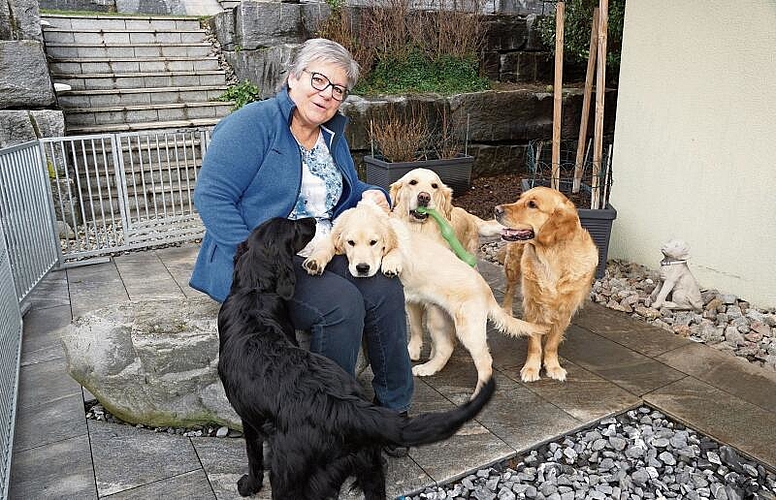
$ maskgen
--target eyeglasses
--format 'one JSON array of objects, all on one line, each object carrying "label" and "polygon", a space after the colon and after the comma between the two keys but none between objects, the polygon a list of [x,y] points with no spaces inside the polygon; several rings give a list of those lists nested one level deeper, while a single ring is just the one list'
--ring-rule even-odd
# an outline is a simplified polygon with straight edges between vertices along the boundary
[{"label": "eyeglasses", "polygon": [[346,100],[348,93],[348,89],[340,85],[334,84],[329,80],[329,78],[322,74],[317,72],[311,72],[305,69],[303,71],[311,75],[311,85],[315,90],[324,91],[330,87],[332,88],[332,98],[340,102]]}]

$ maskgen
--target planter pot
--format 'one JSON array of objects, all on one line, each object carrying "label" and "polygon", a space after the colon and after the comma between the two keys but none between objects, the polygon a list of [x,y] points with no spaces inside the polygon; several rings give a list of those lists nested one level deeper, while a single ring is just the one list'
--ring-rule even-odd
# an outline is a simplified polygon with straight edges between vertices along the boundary
[{"label": "planter pot", "polygon": [[425,168],[436,172],[444,183],[453,189],[454,196],[465,194],[470,188],[472,166],[474,162],[474,156],[462,155],[450,159],[420,160],[408,162],[390,162],[368,155],[363,157],[366,169],[366,182],[388,189],[390,185],[408,172],[416,168]]},{"label": "planter pot", "polygon": [[[591,235],[598,249],[599,257],[599,261],[596,273],[596,278],[599,279],[603,277],[605,272],[612,224],[617,214],[616,210],[608,203],[604,209],[589,209],[579,208],[577,209],[581,224]],[[522,189],[525,191],[535,186],[548,186],[548,182],[526,179],[522,179]],[[565,186],[561,181],[561,191],[565,193],[565,187],[570,192],[571,185]],[[590,188],[583,185],[582,188]]]}]

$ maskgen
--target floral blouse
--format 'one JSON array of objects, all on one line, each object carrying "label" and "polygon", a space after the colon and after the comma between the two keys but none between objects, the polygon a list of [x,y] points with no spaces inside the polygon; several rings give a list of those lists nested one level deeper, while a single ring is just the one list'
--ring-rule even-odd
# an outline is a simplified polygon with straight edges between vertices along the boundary
[{"label": "floral blouse", "polygon": [[307,150],[300,144],[299,146],[302,158],[302,180],[299,193],[294,208],[289,216],[290,220],[308,217],[313,217],[317,220],[316,234],[314,238],[298,255],[308,256],[316,242],[330,232],[333,209],[342,194],[343,183],[341,174],[337,168],[322,135],[320,133],[317,141],[311,150]]}]

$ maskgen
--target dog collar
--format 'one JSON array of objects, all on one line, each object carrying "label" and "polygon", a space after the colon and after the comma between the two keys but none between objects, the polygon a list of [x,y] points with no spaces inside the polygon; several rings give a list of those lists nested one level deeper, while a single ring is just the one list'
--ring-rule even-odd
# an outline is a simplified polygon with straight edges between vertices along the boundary
[{"label": "dog collar", "polygon": [[664,259],[660,261],[660,265],[663,266],[669,266],[673,265],[686,264],[687,260],[670,260]]}]

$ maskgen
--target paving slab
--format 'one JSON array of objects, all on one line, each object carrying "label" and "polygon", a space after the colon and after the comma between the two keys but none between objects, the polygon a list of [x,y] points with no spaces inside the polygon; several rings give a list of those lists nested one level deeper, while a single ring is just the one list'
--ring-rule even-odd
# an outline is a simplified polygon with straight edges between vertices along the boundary
[{"label": "paving slab", "polygon": [[[79,436],[87,435],[87,430],[81,393],[75,394],[48,401],[47,404],[22,406],[17,411],[14,439],[14,453],[41,447]],[[31,389],[22,387],[20,390],[27,391]]]},{"label": "paving slab", "polygon": [[202,293],[188,286],[193,267],[199,250],[199,246],[192,244],[184,244],[178,247],[172,247],[158,250],[157,254],[165,266],[184,294],[189,298]]},{"label": "paving slab", "polygon": [[27,298],[26,303],[30,308],[38,309],[61,306],[70,306],[70,301],[67,278],[67,273],[63,270],[52,270],[37,284]]},{"label": "paving slab", "polygon": [[27,312],[23,319],[23,332],[21,366],[57,359],[62,359],[64,355],[61,339],[61,335],[69,329],[71,318],[70,304],[43,308],[34,307]]},{"label": "paving slab", "polygon": [[625,313],[609,309],[602,305],[587,301],[583,307],[572,320],[572,323],[587,330],[609,339],[627,348],[649,357],[655,357],[672,350],[692,343],[692,341],[645,322],[630,317]]},{"label": "paving slab", "polygon": [[101,497],[174,477],[189,472],[201,469],[201,465],[189,439],[182,436],[157,433],[147,429],[138,429],[129,425],[120,425],[92,420],[87,422],[92,447],[92,453],[98,493]]},{"label": "paving slab", "polygon": [[216,497],[203,470],[196,470],[167,479],[140,486],[109,495],[100,497],[105,499],[118,500],[176,499],[197,500],[214,500]]},{"label": "paving slab", "polygon": [[631,393],[639,396],[677,380],[683,378],[685,374],[649,357],[621,345],[613,341],[572,324],[566,334],[566,339],[560,348],[560,354],[571,361],[616,384]]},{"label": "paving slab", "polygon": [[28,408],[34,409],[43,406],[48,406],[51,402],[70,396],[81,396],[81,385],[68,375],[64,356],[47,361],[22,365],[19,372],[19,393],[17,409]]},{"label": "paving slab", "polygon": [[11,467],[10,489],[8,499],[70,499],[89,500],[98,498],[94,477],[88,435],[84,434],[54,443],[22,451],[15,447]]},{"label": "paving slab", "polygon": [[138,252],[121,255],[114,258],[116,266],[131,300],[179,298],[185,298],[183,291],[162,262],[156,252]]},{"label": "paving slab", "polygon": [[679,348],[661,355],[658,360],[676,369],[771,412],[776,412],[776,372],[763,369],[743,359],[717,350],[704,344],[690,343],[689,345]]},{"label": "paving slab", "polygon": [[744,400],[691,377],[687,377],[644,396],[645,401],[681,422],[710,436],[722,443],[731,445],[746,454],[776,469],[776,415]]},{"label": "paving slab", "polygon": [[71,268],[67,269],[71,306],[73,317],[77,318],[87,312],[107,306],[129,301],[129,296],[114,263],[110,261],[91,265]]}]

